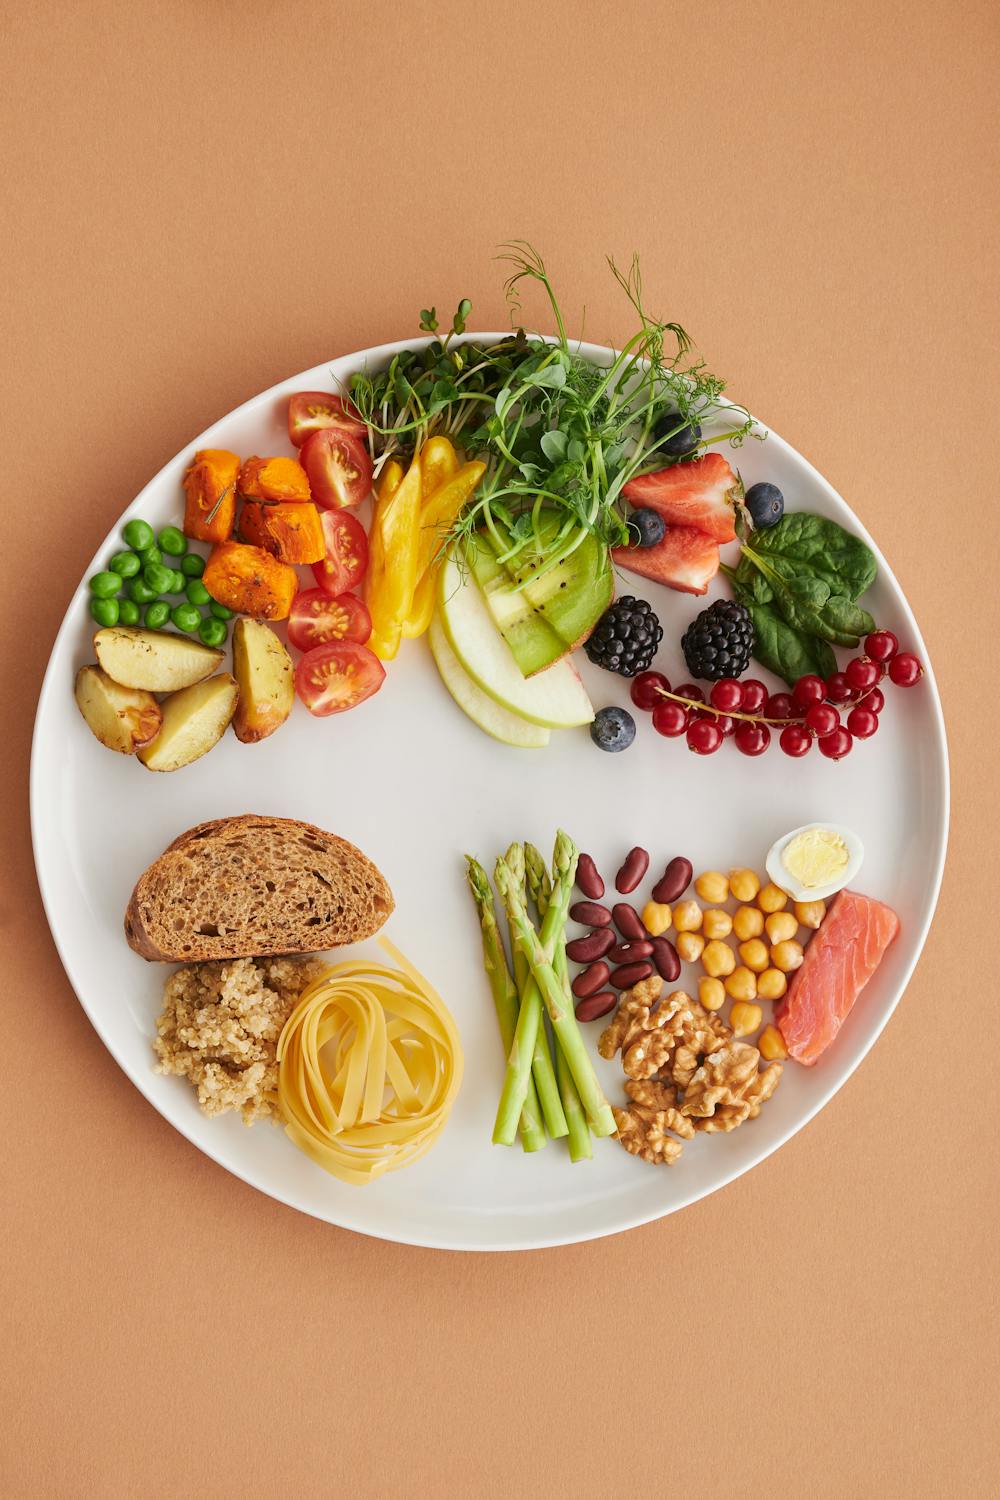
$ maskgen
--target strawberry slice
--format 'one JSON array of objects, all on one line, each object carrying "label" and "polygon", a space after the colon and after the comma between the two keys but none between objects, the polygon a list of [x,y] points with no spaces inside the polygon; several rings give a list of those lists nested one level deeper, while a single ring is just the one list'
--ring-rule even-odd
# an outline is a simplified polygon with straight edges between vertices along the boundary
[{"label": "strawberry slice", "polygon": [[692,461],[681,463],[634,478],[623,487],[622,493],[633,506],[651,508],[658,512],[669,526],[696,527],[721,544],[735,539],[734,510],[730,493],[738,484],[738,479],[727,460],[720,454],[712,452]]},{"label": "strawberry slice", "polygon": [[612,556],[619,566],[680,591],[696,594],[706,594],[709,583],[718,571],[720,561],[718,544],[703,532],[693,527],[683,526],[668,526],[663,539],[652,548],[622,547],[613,549]]}]

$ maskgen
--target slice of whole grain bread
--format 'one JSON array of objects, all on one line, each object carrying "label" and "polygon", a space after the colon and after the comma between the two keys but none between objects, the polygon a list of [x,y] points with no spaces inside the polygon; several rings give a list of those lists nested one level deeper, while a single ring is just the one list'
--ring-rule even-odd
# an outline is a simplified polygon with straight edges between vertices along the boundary
[{"label": "slice of whole grain bread", "polygon": [[353,844],[311,825],[290,819],[249,814],[200,824],[178,837],[137,882],[124,917],[128,946],[149,961],[186,962],[321,951],[367,938],[379,929],[393,910],[392,892],[380,871]]}]

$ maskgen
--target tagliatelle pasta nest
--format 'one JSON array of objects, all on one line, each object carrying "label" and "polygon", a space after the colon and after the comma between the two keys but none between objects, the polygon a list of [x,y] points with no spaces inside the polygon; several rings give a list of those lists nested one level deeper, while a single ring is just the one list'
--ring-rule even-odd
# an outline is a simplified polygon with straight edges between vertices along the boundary
[{"label": "tagliatelle pasta nest", "polygon": [[288,1136],[313,1161],[344,1182],[361,1185],[416,1161],[431,1148],[444,1128],[462,1080],[463,1056],[456,1025],[439,996],[390,941],[378,939],[398,969],[362,960],[347,961],[331,966],[302,993],[278,1041],[278,1098]]}]

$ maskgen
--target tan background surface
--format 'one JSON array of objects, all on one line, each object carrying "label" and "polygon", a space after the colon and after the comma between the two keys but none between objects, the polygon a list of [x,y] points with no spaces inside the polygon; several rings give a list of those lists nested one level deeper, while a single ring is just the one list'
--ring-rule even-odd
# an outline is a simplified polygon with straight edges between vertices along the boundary
[{"label": "tan background surface", "polygon": [[[465,4],[51,3],[4,7],[4,162],[3,531],[7,572],[0,753],[5,1114],[0,1491],[12,1496],[472,1495],[931,1496],[985,1494],[997,1477],[996,915],[996,693],[998,21],[989,0],[896,4]],[[30,721],[48,650],[72,588],[99,538],[150,474],[213,418],[291,371],[413,328],[416,308],[469,294],[478,327],[502,320],[495,243],[520,233],[542,248],[571,307],[586,302],[588,335],[614,340],[625,321],[601,257],[639,250],[655,302],[692,329],[733,390],[827,473],[885,546],[923,625],[948,709],[955,784],[954,834],[940,913],[908,996],[873,1055],[817,1122],[753,1174],[679,1216],[603,1243],[510,1258],[452,1257],[371,1242],[304,1219],[226,1176],[159,1119],[107,1057],[76,1003],[51,945],[34,884],[26,809]]]}]

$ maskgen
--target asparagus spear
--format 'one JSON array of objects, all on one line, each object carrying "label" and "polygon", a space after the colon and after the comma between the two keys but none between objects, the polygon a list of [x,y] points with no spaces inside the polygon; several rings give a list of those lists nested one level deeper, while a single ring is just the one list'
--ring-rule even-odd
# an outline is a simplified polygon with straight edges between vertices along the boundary
[{"label": "asparagus spear", "polygon": [[[578,1091],[561,1046],[557,1039],[555,1063],[557,1081],[568,1127],[568,1146],[572,1163],[592,1158],[592,1147],[590,1130]],[[552,883],[542,855],[536,847],[529,843],[524,846],[527,888],[536,906],[540,920],[544,918],[551,895]],[[564,931],[560,937],[554,958],[554,966],[563,985],[568,984],[568,976]],[[515,946],[515,958],[519,951]]]},{"label": "asparagus spear", "polygon": [[[557,835],[553,859],[553,890],[540,933],[536,933],[514,880],[504,861],[498,860],[496,874],[497,887],[507,907],[513,942],[522,946],[539,987],[557,1039],[561,1045],[594,1133],[599,1136],[613,1135],[618,1127],[600,1087],[571,1005],[568,986],[561,982],[552,965],[558,936],[565,925],[578,855],[576,847],[565,833],[560,831]],[[495,1129],[514,1129],[522,1101],[512,1083],[509,1067]],[[513,1122],[507,1118],[513,1109]]]},{"label": "asparagus spear", "polygon": [[[568,1135],[568,1126],[549,1050],[546,1031],[540,1010],[541,999],[524,953],[512,942],[514,980],[522,1008],[526,1003],[539,1008],[539,1019],[532,1059],[532,1075],[544,1121],[550,1135],[555,1139]],[[505,857],[507,865],[524,898],[525,866],[524,847],[514,842],[509,848]]]},{"label": "asparagus spear", "polygon": [[[467,878],[476,903],[481,923],[484,963],[492,993],[505,1056],[510,1052],[518,1014],[518,994],[508,967],[496,919],[493,895],[485,869],[472,856],[466,856],[468,864]],[[520,1125],[523,1149],[528,1153],[544,1148],[546,1139],[534,1086],[530,1079],[520,1116]]]}]

